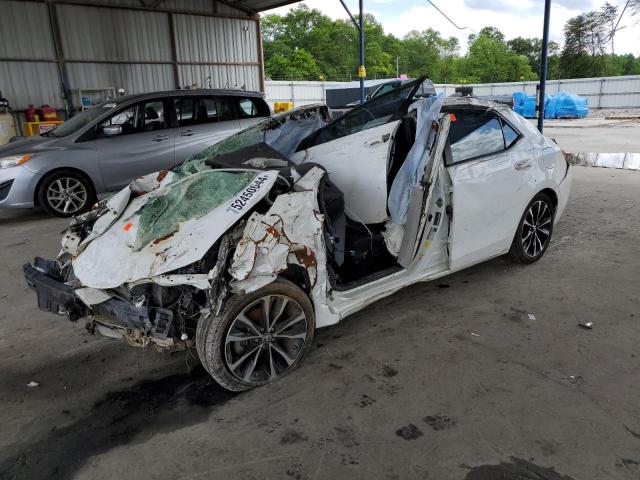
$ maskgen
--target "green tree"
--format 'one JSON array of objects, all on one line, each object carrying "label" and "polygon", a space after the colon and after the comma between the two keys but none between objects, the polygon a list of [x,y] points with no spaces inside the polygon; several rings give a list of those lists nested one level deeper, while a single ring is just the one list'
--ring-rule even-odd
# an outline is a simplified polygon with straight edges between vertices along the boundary
[{"label": "green tree", "polygon": [[509,50],[502,34],[491,26],[489,31],[484,29],[473,40],[469,47],[467,58],[466,67],[470,76],[477,79],[481,82],[504,82],[535,79],[535,75],[526,57]]},{"label": "green tree", "polygon": [[[538,38],[529,38],[517,37],[506,42],[510,52],[526,57],[529,64],[533,72],[539,75],[541,63],[542,43],[542,39]],[[558,57],[560,50],[560,45],[554,41],[549,41],[548,48],[548,78],[556,78],[557,73]]]},{"label": "green tree", "polygon": [[[505,82],[538,79],[540,69],[541,39],[519,37],[507,40],[502,32],[494,27],[486,27],[468,37],[468,54],[460,56],[460,46],[456,37],[444,38],[437,30],[410,31],[401,39],[385,33],[382,26],[373,15],[367,14],[364,19],[365,39],[365,63],[368,78],[395,78],[397,70],[413,78],[426,74],[436,83]],[[266,15],[262,20],[263,43],[266,75],[273,78],[309,80],[323,78],[334,80],[357,79],[358,57],[358,32],[349,19],[333,20],[316,9],[311,9],[302,3],[284,15]],[[600,10],[587,12],[569,20],[564,27],[565,42],[562,51],[556,42],[549,42],[548,78],[571,78],[589,76],[639,74],[640,60],[631,55],[614,55],[613,39],[618,21],[616,6],[606,2]],[[633,0],[629,5],[630,14],[640,14],[640,0]]]}]

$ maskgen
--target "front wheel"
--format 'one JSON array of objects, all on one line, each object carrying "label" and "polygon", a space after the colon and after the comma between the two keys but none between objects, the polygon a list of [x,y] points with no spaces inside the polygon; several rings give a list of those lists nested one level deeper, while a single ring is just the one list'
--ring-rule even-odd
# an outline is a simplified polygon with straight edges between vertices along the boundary
[{"label": "front wheel", "polygon": [[49,213],[58,217],[70,217],[87,211],[91,206],[95,199],[95,195],[91,182],[87,180],[84,176],[74,171],[61,170],[48,175],[42,182],[37,192],[39,204]]},{"label": "front wheel", "polygon": [[548,196],[543,193],[539,193],[528,205],[521,219],[510,250],[510,255],[515,260],[527,264],[533,263],[541,258],[546,251],[549,245],[553,229],[555,210],[553,204]]},{"label": "front wheel", "polygon": [[293,283],[283,279],[277,280],[249,294],[236,294],[229,299],[221,315],[200,317],[196,335],[196,346],[201,362],[214,379],[223,387],[232,391],[243,391],[275,381],[296,368],[310,347],[315,327],[313,306],[305,293]]}]

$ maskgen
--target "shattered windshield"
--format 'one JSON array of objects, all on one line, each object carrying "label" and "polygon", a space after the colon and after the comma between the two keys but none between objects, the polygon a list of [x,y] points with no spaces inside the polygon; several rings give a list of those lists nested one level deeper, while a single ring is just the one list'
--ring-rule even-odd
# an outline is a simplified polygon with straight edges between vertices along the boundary
[{"label": "shattered windshield", "polygon": [[[225,155],[250,146],[259,144],[264,142],[285,157],[290,157],[296,150],[299,143],[304,139],[327,124],[330,120],[326,107],[322,106],[314,106],[291,111],[262,120],[252,126],[233,135],[207,148],[201,152],[192,156],[174,170],[178,176],[185,176],[209,169],[205,162],[218,155]],[[238,168],[244,167],[239,163]]]},{"label": "shattered windshield", "polygon": [[181,222],[200,218],[246,188],[256,175],[255,171],[218,171],[208,169],[170,184],[162,194],[151,199],[137,212],[140,216],[140,220],[134,247],[134,251],[139,251],[150,243],[165,239],[177,232]]},{"label": "shattered windshield", "polygon": [[267,118],[246,129],[235,134],[207,148],[201,152],[192,156],[188,159],[175,170],[178,175],[190,175],[210,168],[204,164],[206,160],[221,154],[226,154],[240,149],[246,147],[260,143],[264,141],[265,131],[271,126],[277,126],[278,124],[276,120],[272,118]]}]

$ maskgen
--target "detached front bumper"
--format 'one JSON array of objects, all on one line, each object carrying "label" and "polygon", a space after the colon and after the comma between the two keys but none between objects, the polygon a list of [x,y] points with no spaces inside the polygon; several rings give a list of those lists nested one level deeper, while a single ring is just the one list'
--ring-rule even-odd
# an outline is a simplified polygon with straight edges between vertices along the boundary
[{"label": "detached front bumper", "polygon": [[[167,309],[155,307],[137,307],[130,302],[117,298],[104,297],[95,302],[88,301],[86,295],[82,295],[82,291],[91,290],[98,292],[105,292],[83,288],[77,290],[72,286],[65,284],[56,262],[36,257],[33,265],[25,263],[23,270],[28,286],[36,292],[39,310],[67,316],[70,320],[75,321],[86,316],[91,317],[93,322],[97,323],[98,329],[104,335],[122,337],[131,331],[137,331],[144,336],[149,336],[151,340],[163,346],[170,346],[174,343],[167,338],[173,319],[173,312]],[[112,333],[106,333],[107,324]]]},{"label": "detached front bumper", "polygon": [[87,308],[79,300],[75,295],[73,287],[65,284],[59,274],[55,262],[50,261],[37,257],[34,262],[34,265],[24,264],[23,269],[27,285],[36,292],[39,309],[45,311],[61,315],[66,315],[70,320],[75,321],[81,318],[87,314]]}]

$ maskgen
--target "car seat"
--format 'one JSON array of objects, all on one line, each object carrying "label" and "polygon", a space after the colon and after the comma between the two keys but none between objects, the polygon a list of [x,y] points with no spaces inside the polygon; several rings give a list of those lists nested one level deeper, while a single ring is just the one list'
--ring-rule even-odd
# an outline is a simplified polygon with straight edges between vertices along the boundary
[{"label": "car seat", "polygon": [[387,180],[387,189],[390,190],[392,183],[405,160],[415,141],[417,128],[417,121],[414,115],[409,114],[404,116],[399,127],[398,128],[396,136],[393,156],[388,169]]}]

